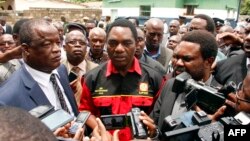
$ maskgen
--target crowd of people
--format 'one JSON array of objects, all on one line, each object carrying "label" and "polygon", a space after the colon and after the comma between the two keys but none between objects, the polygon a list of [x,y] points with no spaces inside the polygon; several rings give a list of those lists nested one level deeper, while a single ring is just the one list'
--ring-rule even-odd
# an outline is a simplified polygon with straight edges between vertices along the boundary
[{"label": "crowd of people", "polygon": [[[10,139],[17,140],[74,140],[83,141],[92,140],[105,141],[114,140],[127,141],[133,139],[133,129],[129,126],[116,130],[107,130],[99,118],[104,115],[115,115],[128,114],[135,106],[141,110],[139,118],[146,128],[148,140],[164,140],[164,121],[166,116],[179,117],[185,112],[205,110],[198,103],[187,108],[186,99],[187,93],[173,91],[175,77],[185,72],[196,82],[202,83],[207,86],[219,89],[231,82],[238,86],[236,91],[226,95],[224,105],[212,112],[207,112],[209,118],[215,121],[226,115],[227,108],[233,109],[235,114],[242,111],[250,114],[250,74],[248,70],[250,63],[250,23],[239,24],[235,27],[221,23],[204,14],[196,14],[189,24],[181,25],[178,19],[170,21],[168,26],[159,18],[150,18],[143,27],[139,27],[137,18],[127,19],[123,18],[110,22],[110,18],[102,27],[95,19],[87,19],[85,23],[69,22],[63,16],[60,21],[54,21],[47,16],[39,19],[21,19],[12,27],[7,26],[5,18],[0,16],[0,121],[5,124],[0,127],[0,140],[6,140]],[[87,111],[91,113],[85,124],[85,128],[80,127],[75,135],[70,135],[68,131],[73,122],[69,123],[53,132],[51,131],[38,120],[27,112],[41,105],[52,105],[55,110],[62,109],[75,117],[82,111]],[[194,140],[190,137],[182,137],[174,140]]]}]

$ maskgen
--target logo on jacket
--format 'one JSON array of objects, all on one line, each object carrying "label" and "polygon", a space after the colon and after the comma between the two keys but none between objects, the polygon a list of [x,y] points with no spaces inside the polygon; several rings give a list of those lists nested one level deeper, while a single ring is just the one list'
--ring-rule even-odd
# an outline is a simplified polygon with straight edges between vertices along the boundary
[{"label": "logo on jacket", "polygon": [[95,93],[99,94],[97,95],[102,95],[107,92],[108,92],[108,89],[104,89],[103,87],[99,87],[99,88],[95,90]]},{"label": "logo on jacket", "polygon": [[146,83],[140,83],[139,86],[139,94],[149,95],[148,94],[148,84]]}]

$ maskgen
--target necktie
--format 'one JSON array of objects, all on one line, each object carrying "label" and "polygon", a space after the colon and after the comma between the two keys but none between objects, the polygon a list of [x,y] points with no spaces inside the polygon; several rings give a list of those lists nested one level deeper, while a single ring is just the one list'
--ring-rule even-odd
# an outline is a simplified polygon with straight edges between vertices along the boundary
[{"label": "necktie", "polygon": [[72,72],[73,72],[78,75],[79,75],[80,69],[78,66],[76,66],[72,68],[71,71]]},{"label": "necktie", "polygon": [[60,88],[57,82],[55,76],[56,78],[55,74],[52,74],[50,78],[50,80],[52,83],[55,91],[59,99],[62,109],[68,112],[69,114],[69,110],[64,99],[62,92],[60,89]]}]

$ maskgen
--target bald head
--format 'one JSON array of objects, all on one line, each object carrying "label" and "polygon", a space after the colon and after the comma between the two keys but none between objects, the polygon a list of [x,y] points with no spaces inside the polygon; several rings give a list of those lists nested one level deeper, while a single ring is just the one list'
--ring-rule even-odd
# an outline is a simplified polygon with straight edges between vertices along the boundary
[{"label": "bald head", "polygon": [[86,40],[86,39],[85,35],[80,31],[78,30],[74,30],[72,31],[71,31],[65,35],[65,41],[66,43],[70,41],[68,40],[71,40],[71,37],[74,36],[78,36],[82,38],[84,39],[82,40]]},{"label": "bald head", "polygon": [[105,33],[104,29],[97,27],[95,28],[94,28],[90,31],[89,36],[89,42],[90,50],[93,55],[93,56],[98,57],[98,56],[102,56],[103,52],[103,49],[105,45],[106,39],[106,31]]},{"label": "bald head", "polygon": [[231,26],[225,25],[221,27],[219,31],[219,33],[229,32],[232,33],[234,32],[234,30]]},{"label": "bald head", "polygon": [[105,37],[106,39],[106,31],[105,33],[104,29],[97,27],[93,28],[89,33],[89,38],[90,38],[96,35]]},{"label": "bald head", "polygon": [[162,20],[161,20],[157,18],[152,18],[148,20],[146,24],[145,34],[146,36],[146,46],[148,50],[158,50],[159,46],[162,41],[163,35],[164,26]]},{"label": "bald head", "polygon": [[162,32],[164,28],[164,24],[161,19],[156,18],[152,18],[148,20],[146,24],[146,30],[149,28],[153,28],[162,29]]},{"label": "bald head", "polygon": [[178,32],[180,28],[180,22],[177,20],[172,20],[169,25],[169,30],[170,36],[176,35]]}]

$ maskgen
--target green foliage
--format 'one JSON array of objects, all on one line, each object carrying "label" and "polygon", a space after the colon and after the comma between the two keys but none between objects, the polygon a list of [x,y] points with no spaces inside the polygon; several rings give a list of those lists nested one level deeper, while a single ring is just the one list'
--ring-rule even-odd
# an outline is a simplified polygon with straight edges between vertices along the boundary
[{"label": "green foliage", "polygon": [[250,15],[250,0],[246,0],[242,1],[242,3],[240,13],[242,15]]}]

